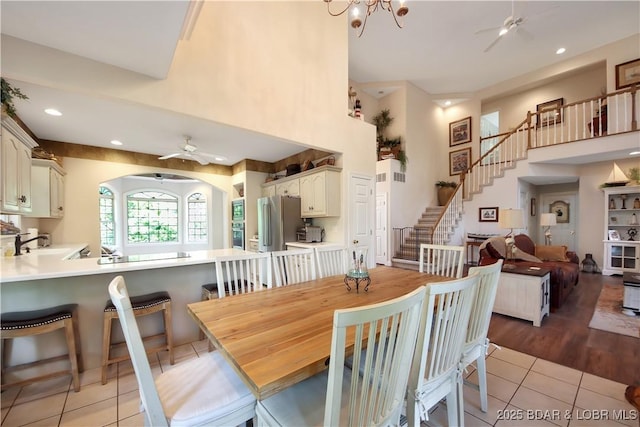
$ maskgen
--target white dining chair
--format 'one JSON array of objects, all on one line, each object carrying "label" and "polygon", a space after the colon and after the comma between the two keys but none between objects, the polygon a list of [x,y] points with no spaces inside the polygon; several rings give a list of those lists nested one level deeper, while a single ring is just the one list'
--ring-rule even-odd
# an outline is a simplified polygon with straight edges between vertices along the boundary
[{"label": "white dining chair", "polygon": [[[408,294],[382,303],[334,311],[332,343],[329,364],[329,369],[257,403],[256,412],[258,426],[376,426],[399,425],[412,357],[414,353],[425,294],[425,286],[421,286]],[[353,347],[357,358],[362,352],[366,369],[364,376],[344,366],[345,354],[354,336],[355,340]]]},{"label": "white dining chair", "polygon": [[116,308],[129,352],[138,384],[146,426],[239,425],[254,417],[256,400],[251,392],[218,352],[209,353],[201,357],[181,363],[175,367],[162,373],[154,379],[134,315],[123,276],[116,276],[108,286],[111,299]]},{"label": "white dining chair", "polygon": [[429,244],[420,244],[419,267],[419,271],[434,274],[455,278],[462,278],[464,267],[464,246],[439,245]]},{"label": "white dining chair", "polygon": [[407,393],[407,420],[410,427],[420,427],[421,420],[428,421],[428,411],[445,397],[446,402],[449,426],[464,426],[463,409],[463,397],[457,383],[462,380],[461,358],[463,345],[466,337],[471,308],[474,300],[479,277],[477,273],[466,277],[443,282],[427,284],[427,294],[419,331],[418,342],[412,364]]},{"label": "white dining chair", "polygon": [[[469,274],[479,274],[479,280],[475,299],[473,303],[467,332],[462,355],[462,365],[463,369],[475,360],[478,377],[478,386],[464,379],[464,384],[479,389],[482,412],[487,412],[487,399],[486,363],[485,359],[490,342],[487,336],[493,307],[497,291],[501,268],[504,260],[500,259],[496,263],[485,266],[469,268]],[[462,388],[462,382],[458,386]]]},{"label": "white dining chair", "polygon": [[317,263],[317,270],[319,278],[322,278],[335,275],[345,275],[347,272],[347,249],[344,247],[335,247],[329,246],[327,247],[315,247],[315,255]]},{"label": "white dining chair", "polygon": [[219,298],[230,295],[235,295],[248,292],[258,291],[264,288],[271,288],[272,280],[270,257],[269,252],[238,255],[233,255],[216,257],[215,263],[216,275],[217,293]]},{"label": "white dining chair", "polygon": [[316,263],[313,249],[295,249],[293,250],[275,251],[271,253],[273,264],[273,273],[275,285],[277,287],[293,284],[316,279]]},{"label": "white dining chair", "polygon": [[[250,292],[259,291],[266,287],[271,289],[272,279],[270,254],[266,252],[264,253],[252,253],[222,256],[215,257],[216,283],[203,285],[202,290],[203,300],[219,298]],[[209,340],[208,347],[209,351],[213,351],[213,343]],[[204,339],[204,331],[200,330],[200,339]]]}]

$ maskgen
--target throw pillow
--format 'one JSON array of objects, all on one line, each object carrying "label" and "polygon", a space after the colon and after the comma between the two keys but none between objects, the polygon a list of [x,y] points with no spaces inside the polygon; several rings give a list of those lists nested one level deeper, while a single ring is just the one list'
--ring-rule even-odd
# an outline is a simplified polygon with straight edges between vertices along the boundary
[{"label": "throw pillow", "polygon": [[514,251],[514,258],[518,260],[528,261],[531,262],[540,263],[543,261],[542,260],[522,250],[515,246]]},{"label": "throw pillow", "polygon": [[536,245],[535,255],[544,261],[561,261],[565,262],[570,261],[566,258],[567,246],[561,245],[552,246],[540,245]]}]

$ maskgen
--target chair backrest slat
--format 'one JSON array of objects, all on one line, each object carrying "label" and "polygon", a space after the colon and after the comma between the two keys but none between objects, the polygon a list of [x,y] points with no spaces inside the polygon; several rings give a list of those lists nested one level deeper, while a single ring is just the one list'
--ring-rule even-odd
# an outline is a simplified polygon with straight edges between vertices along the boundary
[{"label": "chair backrest slat", "polygon": [[155,381],[153,376],[131,304],[123,276],[117,276],[111,282],[108,288],[111,300],[116,308],[132,363],[139,387],[139,392],[144,409],[145,425],[156,426],[168,426],[168,421],[165,415],[160,398],[155,385]]},{"label": "chair backrest slat", "polygon": [[218,295],[221,299],[227,295],[234,295],[248,292],[259,291],[265,287],[271,288],[271,266],[269,253],[255,253],[253,254],[234,255],[217,257],[215,263],[216,275],[216,279],[218,290]]},{"label": "chair backrest slat", "polygon": [[317,264],[317,269],[318,277],[322,278],[335,275],[343,275],[347,273],[347,251],[345,247],[315,247],[315,252]]},{"label": "chair backrest slat", "polygon": [[[411,361],[414,353],[425,296],[425,286],[420,286],[415,291],[393,300],[362,307],[335,311],[325,410],[324,426],[333,426],[340,425],[369,426],[398,425],[404,402]],[[348,371],[348,396],[342,395],[345,364],[345,352],[351,340],[354,336],[354,366],[363,366],[363,376],[357,368]]]},{"label": "chair backrest slat", "polygon": [[434,274],[455,278],[461,278],[463,274],[464,264],[464,246],[437,245],[429,244],[420,244],[419,271]]},{"label": "chair backrest slat", "polygon": [[493,307],[498,287],[499,277],[503,263],[502,258],[495,263],[486,266],[474,267],[469,268],[469,275],[478,273],[479,277],[477,295],[472,307],[471,315],[465,343],[465,349],[470,346],[483,344],[487,336]]},{"label": "chair backrest slat", "polygon": [[313,249],[294,249],[296,250],[275,251],[270,253],[273,261],[273,273],[276,287],[283,286],[316,279],[316,263]]},{"label": "chair backrest slat", "polygon": [[432,386],[448,376],[455,374],[460,367],[463,346],[466,336],[469,319],[479,280],[479,274],[474,274],[466,277],[438,283],[429,283],[418,337],[418,341],[412,365],[408,388],[408,393],[413,396],[421,395]]}]

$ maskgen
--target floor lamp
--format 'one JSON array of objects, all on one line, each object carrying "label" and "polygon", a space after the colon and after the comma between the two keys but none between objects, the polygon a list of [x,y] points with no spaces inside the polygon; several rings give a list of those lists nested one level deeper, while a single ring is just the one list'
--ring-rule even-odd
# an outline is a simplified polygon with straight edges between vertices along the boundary
[{"label": "floor lamp", "polygon": [[552,241],[551,234],[550,230],[551,226],[555,226],[557,224],[556,219],[556,213],[541,213],[540,225],[546,228],[544,232],[545,238],[545,245],[550,246]]},{"label": "floor lamp", "polygon": [[515,241],[513,235],[513,230],[525,227],[524,226],[523,209],[505,209],[499,211],[499,228],[510,229],[510,232],[505,236],[506,252],[506,259],[503,268],[514,268],[514,264],[508,264],[507,262],[513,259],[513,254],[515,246]]}]

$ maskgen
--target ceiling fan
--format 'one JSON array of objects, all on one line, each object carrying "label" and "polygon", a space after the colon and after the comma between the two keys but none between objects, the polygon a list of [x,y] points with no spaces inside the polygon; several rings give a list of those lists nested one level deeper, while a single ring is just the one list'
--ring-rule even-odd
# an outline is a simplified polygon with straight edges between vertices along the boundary
[{"label": "ceiling fan", "polygon": [[210,163],[206,158],[211,158],[217,161],[221,161],[228,160],[223,156],[217,155],[198,151],[198,146],[191,144],[191,136],[185,136],[185,141],[184,145],[180,146],[180,151],[175,152],[158,158],[160,160],[164,160],[177,157],[183,157],[191,160],[195,160],[202,165],[206,165]]},{"label": "ceiling fan", "polygon": [[511,32],[516,32],[522,36],[530,39],[533,38],[527,31],[520,27],[525,22],[525,18],[522,16],[516,16],[515,12],[514,1],[512,1],[511,15],[504,19],[503,24],[500,26],[477,31],[475,34],[483,33],[489,31],[497,31],[498,35],[494,41],[484,50],[485,53],[492,49],[501,39],[502,37]]}]

